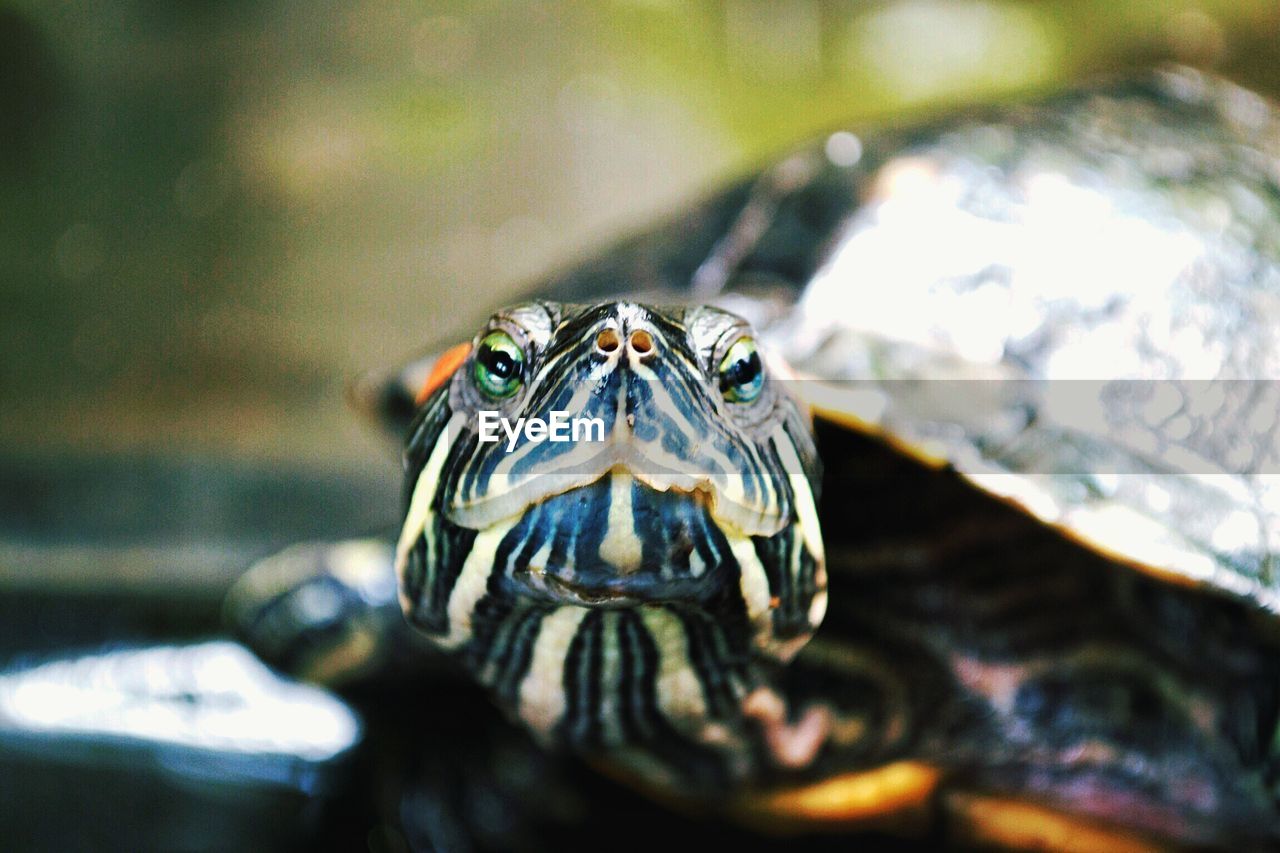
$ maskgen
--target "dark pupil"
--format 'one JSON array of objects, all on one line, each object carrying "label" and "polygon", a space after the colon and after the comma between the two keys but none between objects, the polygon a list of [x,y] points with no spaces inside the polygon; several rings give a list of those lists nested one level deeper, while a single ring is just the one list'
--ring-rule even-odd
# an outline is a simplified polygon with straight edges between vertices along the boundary
[{"label": "dark pupil", "polygon": [[734,361],[724,373],[721,384],[723,388],[732,388],[752,382],[761,371],[761,364],[758,352],[753,351],[749,356]]},{"label": "dark pupil", "polygon": [[479,356],[482,364],[490,373],[500,379],[509,379],[516,373],[518,363],[506,352],[487,347],[482,350]]}]

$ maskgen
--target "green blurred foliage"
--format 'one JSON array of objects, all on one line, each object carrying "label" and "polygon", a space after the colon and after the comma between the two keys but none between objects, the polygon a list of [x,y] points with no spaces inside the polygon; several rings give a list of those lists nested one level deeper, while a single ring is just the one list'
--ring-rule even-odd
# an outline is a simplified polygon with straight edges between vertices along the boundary
[{"label": "green blurred foliage", "polygon": [[380,451],[340,402],[345,380],[468,327],[531,280],[670,210],[723,180],[827,129],[896,123],[970,103],[1052,90],[1088,76],[1173,59],[1219,70],[1273,94],[1280,86],[1280,8],[1262,0],[1040,0],[887,0],[878,3],[825,0],[618,0],[593,4],[537,2],[224,2],[21,0],[0,8],[0,402],[0,447],[10,453],[136,449],[175,454],[196,452],[341,465],[362,464]]}]

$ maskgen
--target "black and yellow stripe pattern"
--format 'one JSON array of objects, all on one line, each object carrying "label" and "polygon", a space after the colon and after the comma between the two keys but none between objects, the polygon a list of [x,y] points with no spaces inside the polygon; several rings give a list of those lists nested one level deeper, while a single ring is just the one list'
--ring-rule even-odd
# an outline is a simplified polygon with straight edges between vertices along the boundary
[{"label": "black and yellow stripe pattern", "polygon": [[[633,767],[652,780],[717,787],[746,774],[754,760],[744,724],[743,700],[762,683],[765,662],[790,659],[818,626],[826,605],[824,557],[815,506],[816,456],[806,419],[778,383],[766,377],[763,394],[744,404],[722,395],[716,371],[728,348],[751,332],[743,320],[712,308],[659,310],[627,302],[583,307],[534,302],[496,315],[478,338],[501,329],[524,348],[523,387],[511,399],[490,400],[474,385],[467,363],[423,405],[413,424],[406,451],[407,510],[397,555],[403,605],[411,622],[462,659],[502,704],[546,741],[567,743]],[[604,422],[603,440],[559,443],[519,440],[514,447],[479,441],[477,413],[494,408],[511,420],[559,411]]]}]

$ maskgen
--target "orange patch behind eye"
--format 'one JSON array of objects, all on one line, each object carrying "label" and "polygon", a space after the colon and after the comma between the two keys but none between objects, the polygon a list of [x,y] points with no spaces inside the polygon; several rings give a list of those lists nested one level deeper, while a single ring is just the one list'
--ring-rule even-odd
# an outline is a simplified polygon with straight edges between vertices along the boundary
[{"label": "orange patch behind eye", "polygon": [[448,349],[439,356],[433,366],[425,382],[415,398],[415,405],[421,405],[439,388],[448,380],[467,358],[472,347],[471,342],[464,342]]}]

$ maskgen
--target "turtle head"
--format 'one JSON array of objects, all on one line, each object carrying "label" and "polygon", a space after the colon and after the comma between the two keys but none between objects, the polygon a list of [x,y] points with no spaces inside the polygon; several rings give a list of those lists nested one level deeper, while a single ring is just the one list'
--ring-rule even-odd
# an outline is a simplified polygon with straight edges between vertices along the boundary
[{"label": "turtle head", "polygon": [[766,366],[749,325],[735,315],[710,307],[662,309],[622,301],[582,306],[535,301],[496,313],[468,345],[453,349],[429,379],[406,445],[407,510],[397,555],[402,603],[410,622],[463,659],[536,729],[546,732],[564,726],[575,684],[590,668],[566,663],[595,655],[595,674],[633,666],[654,691],[659,672],[694,674],[705,695],[687,701],[706,710],[715,680],[730,685],[755,655],[787,660],[819,624],[825,607],[825,571],[815,506],[817,462],[807,418]]}]

